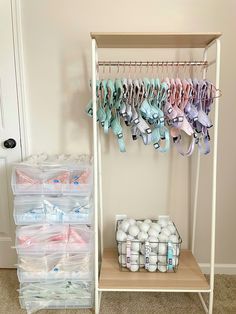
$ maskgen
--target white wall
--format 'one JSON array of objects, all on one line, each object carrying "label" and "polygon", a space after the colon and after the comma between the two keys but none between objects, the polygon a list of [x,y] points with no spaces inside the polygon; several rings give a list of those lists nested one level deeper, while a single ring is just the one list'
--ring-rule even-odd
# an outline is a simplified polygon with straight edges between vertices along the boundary
[{"label": "white wall", "polygon": [[[236,109],[234,102],[233,69],[236,69],[234,32],[236,24],[236,2],[232,0],[198,1],[181,0],[173,2],[150,0],[145,2],[141,1],[110,1],[40,0],[22,0],[23,43],[24,43],[28,107],[29,132],[31,154],[45,151],[49,153],[74,152],[91,152],[92,142],[92,122],[83,111],[90,97],[89,81],[90,77],[90,31],[179,32],[204,32],[219,31],[223,33],[222,44],[222,64],[221,87],[223,92],[220,108],[219,163],[217,209],[217,239],[216,262],[221,263],[236,263],[236,256],[233,233],[236,216],[234,201],[236,145],[234,139],[231,135]],[[113,137],[103,138],[103,148],[105,227],[105,245],[110,246],[114,244],[113,226],[115,213],[125,213],[137,217],[153,216],[166,211],[170,213],[179,228],[186,248],[189,241],[189,209],[192,199],[188,196],[191,189],[190,159],[179,157],[175,150],[163,155],[154,153],[153,148],[130,142],[127,135],[127,154],[120,154]],[[197,235],[197,255],[200,262],[208,262],[210,214],[210,179],[207,171],[211,163],[211,156],[204,157],[199,206],[199,231]],[[143,51],[115,51],[109,52],[105,50],[101,54],[108,59],[147,59],[147,53]],[[150,51],[149,59],[167,59],[166,52],[160,52],[159,56],[155,51]],[[177,56],[182,59],[190,52],[182,51],[176,56],[167,51],[169,59]]]}]

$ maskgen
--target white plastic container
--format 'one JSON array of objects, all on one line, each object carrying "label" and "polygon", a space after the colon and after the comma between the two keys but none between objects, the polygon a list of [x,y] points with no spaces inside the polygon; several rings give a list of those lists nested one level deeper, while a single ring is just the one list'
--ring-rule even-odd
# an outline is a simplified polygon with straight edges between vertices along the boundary
[{"label": "white plastic container", "polygon": [[12,190],[15,195],[20,194],[41,194],[66,195],[70,194],[75,195],[82,195],[86,196],[90,194],[92,190],[92,167],[87,164],[82,165],[73,164],[69,165],[63,164],[59,165],[51,164],[33,165],[35,164],[22,164],[24,163],[16,165],[13,169],[12,174]]},{"label": "white plastic container", "polygon": [[78,298],[74,300],[36,300],[38,301],[28,299],[21,297],[19,297],[20,305],[22,309],[26,309],[28,313],[34,313],[40,310],[47,309],[58,310],[69,309],[88,308],[92,308],[93,306],[93,297],[81,298],[78,295]]},{"label": "white plastic container", "polygon": [[44,254],[56,252],[60,253],[67,252],[91,252],[92,246],[93,232],[89,226],[85,225],[54,224],[46,224],[42,225],[38,225],[22,226],[16,228],[16,249],[18,254]]},{"label": "white plastic container", "polygon": [[66,253],[62,254],[54,253],[56,254],[40,255],[22,255],[18,256],[17,272],[18,278],[21,283],[26,282],[36,282],[46,280],[91,280],[93,276],[92,269],[93,256],[92,253],[78,253],[80,254]]},{"label": "white plastic container", "polygon": [[75,281],[77,280],[69,281],[50,281],[31,283],[26,283],[20,284],[19,296],[21,307],[26,309],[29,313],[33,313],[39,310],[44,309],[53,309],[76,308],[89,308],[93,306],[93,285],[91,281]]},{"label": "white plastic container", "polygon": [[82,224],[90,224],[92,220],[92,210],[91,201],[89,197],[74,196],[63,196],[59,197],[45,196],[41,196],[36,195],[32,196],[16,196],[14,199],[14,216],[15,224],[18,225],[39,224],[46,223],[59,223]]}]

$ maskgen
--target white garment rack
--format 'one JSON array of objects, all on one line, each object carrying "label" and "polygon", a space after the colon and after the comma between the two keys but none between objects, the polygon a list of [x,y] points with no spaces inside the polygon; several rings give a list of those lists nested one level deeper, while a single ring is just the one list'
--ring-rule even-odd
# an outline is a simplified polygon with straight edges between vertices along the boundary
[{"label": "white garment rack", "polygon": [[[128,272],[120,272],[115,251],[109,249],[103,249],[103,212],[102,189],[101,148],[100,132],[99,132],[95,113],[93,116],[93,142],[94,164],[94,191],[95,215],[95,313],[99,313],[100,309],[101,296],[103,291],[119,291],[160,292],[197,292],[205,312],[211,314],[213,313],[214,277],[215,253],[215,236],[216,202],[217,156],[218,124],[218,112],[219,98],[215,98],[213,156],[212,189],[211,224],[211,244],[210,267],[210,281],[209,285],[200,269],[194,257],[198,194],[199,188],[200,160],[200,153],[198,153],[197,160],[195,192],[194,196],[193,219],[192,241],[191,250],[183,250],[178,271],[174,274],[162,273],[153,273],[147,278],[145,273],[141,272],[134,273]],[[219,90],[220,68],[220,33],[91,33],[92,47],[92,89],[93,113],[97,112],[96,93],[96,81],[98,78],[98,73],[99,65],[103,66],[102,62],[98,63],[98,48],[204,48],[203,61],[209,66],[215,65],[216,69],[215,73],[215,86]],[[215,58],[210,62],[208,62],[207,53],[209,48],[215,44]],[[209,303],[207,304],[202,297],[202,293],[209,293]],[[206,66],[203,73],[206,78]],[[106,66],[112,66],[108,61]],[[101,255],[101,269],[99,259]]]}]

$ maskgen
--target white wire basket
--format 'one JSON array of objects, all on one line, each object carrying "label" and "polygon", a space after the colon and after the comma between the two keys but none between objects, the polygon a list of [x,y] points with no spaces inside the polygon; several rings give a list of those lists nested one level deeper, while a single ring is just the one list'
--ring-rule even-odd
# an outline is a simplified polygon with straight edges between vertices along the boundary
[{"label": "white wire basket", "polygon": [[[146,220],[137,220],[135,226],[132,231],[132,224],[126,232],[125,231],[127,229],[129,219],[124,220],[118,220],[116,226],[116,237],[118,253],[118,261],[120,266],[120,270],[125,271],[130,271],[134,272],[138,271],[159,272],[176,272],[178,269],[180,257],[180,253],[182,240],[175,225],[172,221],[168,220],[166,227],[161,227],[158,220],[148,220],[150,223],[148,228]],[[122,241],[118,240],[122,235],[125,239]],[[133,230],[133,235],[127,234],[130,229],[131,234]],[[132,219],[130,220],[134,221],[136,220]],[[138,235],[134,234],[138,232]]]}]

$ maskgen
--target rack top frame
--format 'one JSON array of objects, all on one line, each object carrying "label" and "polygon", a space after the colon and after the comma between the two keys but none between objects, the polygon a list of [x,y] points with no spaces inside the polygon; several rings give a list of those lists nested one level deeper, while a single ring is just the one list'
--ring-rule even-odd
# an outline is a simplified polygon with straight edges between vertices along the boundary
[{"label": "rack top frame", "polygon": [[95,32],[90,33],[91,38],[96,40],[97,46],[99,48],[204,48],[213,41],[221,36],[222,34],[218,32],[214,33],[125,33]]}]

